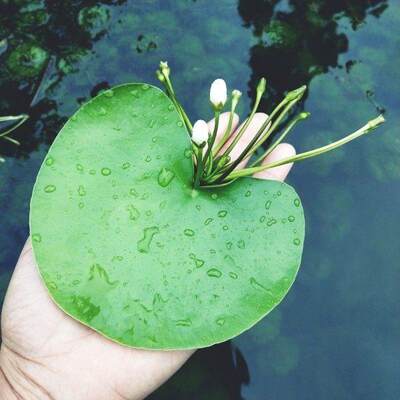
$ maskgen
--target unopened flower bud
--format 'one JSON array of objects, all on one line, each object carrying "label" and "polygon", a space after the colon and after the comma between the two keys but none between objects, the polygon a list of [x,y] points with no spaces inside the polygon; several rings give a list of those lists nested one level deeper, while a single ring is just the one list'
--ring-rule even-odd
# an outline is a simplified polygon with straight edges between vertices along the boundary
[{"label": "unopened flower bud", "polygon": [[209,135],[209,128],[207,123],[203,120],[199,120],[193,125],[192,134],[192,140],[198,147],[202,146],[208,141]]},{"label": "unopened flower bud", "polygon": [[235,98],[240,98],[242,96],[242,92],[236,89],[232,91],[232,97]]},{"label": "unopened flower bud", "polygon": [[235,89],[235,90],[232,91],[232,110],[234,111],[242,95],[242,91],[241,93],[240,91]]},{"label": "unopened flower bud", "polygon": [[160,70],[157,70],[156,73],[157,78],[160,82],[164,82],[165,81],[165,77],[164,76]]},{"label": "unopened flower bud", "polygon": [[259,94],[260,95],[264,94],[264,93],[266,89],[266,80],[263,76],[259,82],[257,86],[257,91]]},{"label": "unopened flower bud", "polygon": [[304,94],[308,86],[304,85],[299,88],[291,91],[286,95],[286,101],[291,101],[296,99],[300,99]]},{"label": "unopened flower bud", "polygon": [[298,117],[298,120],[304,120],[308,118],[311,114],[310,112],[302,112],[298,115],[297,119]]},{"label": "unopened flower bud", "polygon": [[161,61],[160,64],[160,70],[162,74],[166,77],[169,77],[170,73],[170,69],[167,62],[165,61]]},{"label": "unopened flower bud", "polygon": [[227,100],[227,87],[225,81],[222,79],[217,79],[212,83],[210,91],[210,101],[214,108],[218,110],[221,110],[224,106]]}]

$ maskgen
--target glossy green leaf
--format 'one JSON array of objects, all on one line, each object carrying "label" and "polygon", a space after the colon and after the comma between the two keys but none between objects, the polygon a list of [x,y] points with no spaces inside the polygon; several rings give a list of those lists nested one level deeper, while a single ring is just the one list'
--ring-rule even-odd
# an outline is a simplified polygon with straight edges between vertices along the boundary
[{"label": "glossy green leaf", "polygon": [[301,259],[304,235],[304,216],[299,198],[291,187],[284,183],[245,178],[221,189],[193,191],[190,140],[179,116],[171,102],[159,89],[144,84],[126,84],[103,93],[82,107],[66,124],[54,142],[40,170],[31,201],[30,229],[34,252],[41,275],[53,299],[66,313],[111,339],[132,347],[160,349],[175,349],[204,347],[232,338],[252,326],[280,302],[294,281]]}]

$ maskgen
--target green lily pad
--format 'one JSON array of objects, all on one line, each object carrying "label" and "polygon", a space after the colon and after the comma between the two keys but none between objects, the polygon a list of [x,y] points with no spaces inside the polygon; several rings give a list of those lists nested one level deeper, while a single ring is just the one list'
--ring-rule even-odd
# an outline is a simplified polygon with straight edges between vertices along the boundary
[{"label": "green lily pad", "polygon": [[193,191],[192,186],[193,170],[189,138],[179,115],[166,95],[157,88],[144,84],[126,84],[105,92],[86,104],[69,120],[55,140],[39,172],[31,201],[30,225],[33,248],[40,273],[53,299],[66,313],[114,341],[137,348],[176,349],[205,347],[231,338],[250,328],[280,302],[294,281],[300,263],[304,237],[304,214],[298,195],[289,185],[280,182],[243,178],[230,185],[219,189]]}]

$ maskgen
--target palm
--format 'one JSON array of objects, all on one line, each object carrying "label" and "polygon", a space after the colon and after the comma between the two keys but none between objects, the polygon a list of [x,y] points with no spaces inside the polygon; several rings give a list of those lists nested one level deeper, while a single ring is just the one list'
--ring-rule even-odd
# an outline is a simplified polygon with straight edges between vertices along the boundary
[{"label": "palm", "polygon": [[[1,366],[5,371],[17,367],[20,375],[31,383],[39,398],[72,399],[102,400],[123,399],[139,399],[144,397],[156,388],[177,370],[190,355],[191,351],[149,351],[126,348],[107,339],[69,317],[52,302],[38,274],[29,240],[22,251],[8,290],[2,314],[2,335],[3,343],[1,357]],[[289,171],[291,165],[285,165],[258,174],[258,178],[283,180]],[[265,120],[265,114],[257,114],[240,142],[242,149]],[[269,157],[270,161],[293,154],[293,147],[284,144],[277,147]],[[218,133],[222,134],[227,125],[228,114],[222,115]],[[234,127],[239,123],[236,119]],[[240,147],[235,152],[240,153]]]},{"label": "palm", "polygon": [[[133,392],[137,393],[136,398],[142,398],[161,383],[181,365],[191,353],[187,352],[154,352],[125,348],[104,338],[95,332],[65,315],[51,300],[38,275],[30,243],[28,241],[23,250],[10,285],[3,311],[3,343],[11,358],[16,358],[29,372],[39,382],[45,382],[50,385],[56,376],[63,376],[63,395],[55,398],[70,399],[74,398],[107,399],[130,398],[129,394]],[[61,388],[46,388],[51,393],[57,393]]]}]

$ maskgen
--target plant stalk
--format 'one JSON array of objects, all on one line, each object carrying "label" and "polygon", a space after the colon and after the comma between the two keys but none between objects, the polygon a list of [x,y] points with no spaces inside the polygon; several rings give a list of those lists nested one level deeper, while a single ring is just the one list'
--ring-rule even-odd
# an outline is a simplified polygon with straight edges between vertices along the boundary
[{"label": "plant stalk", "polygon": [[319,148],[304,152],[294,156],[288,157],[283,159],[266,165],[247,168],[237,171],[232,172],[228,177],[230,179],[234,179],[246,176],[286,164],[304,160],[330,151],[339,147],[351,141],[372,131],[385,122],[385,118],[381,115],[370,121],[365,125],[353,133],[339,140]]}]

